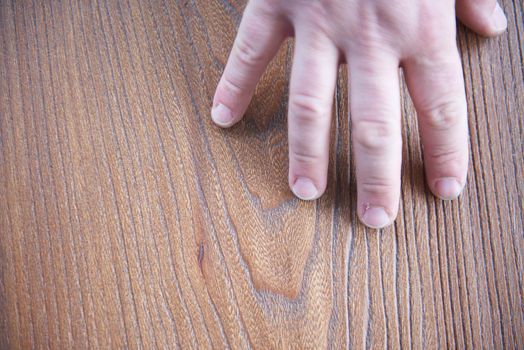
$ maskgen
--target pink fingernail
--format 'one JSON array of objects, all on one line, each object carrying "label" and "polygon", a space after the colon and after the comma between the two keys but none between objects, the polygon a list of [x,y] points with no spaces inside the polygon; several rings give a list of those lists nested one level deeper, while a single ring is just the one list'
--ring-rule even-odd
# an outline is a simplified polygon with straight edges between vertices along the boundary
[{"label": "pink fingernail", "polygon": [[455,178],[441,178],[435,182],[435,189],[436,195],[440,198],[444,200],[451,200],[457,198],[462,191],[462,187],[459,183]]},{"label": "pink fingernail", "polygon": [[373,207],[369,206],[365,211],[362,217],[363,223],[367,226],[374,229],[378,229],[382,228],[386,226],[390,223],[390,219],[387,213],[384,208],[380,207]]},{"label": "pink fingernail", "polygon": [[211,115],[214,122],[220,126],[225,127],[227,127],[231,125],[233,120],[233,116],[231,110],[227,107],[220,103],[218,104],[212,108]]},{"label": "pink fingernail", "polygon": [[312,180],[305,177],[298,177],[293,185],[292,190],[296,196],[303,200],[310,200],[315,199],[318,194],[318,191]]}]

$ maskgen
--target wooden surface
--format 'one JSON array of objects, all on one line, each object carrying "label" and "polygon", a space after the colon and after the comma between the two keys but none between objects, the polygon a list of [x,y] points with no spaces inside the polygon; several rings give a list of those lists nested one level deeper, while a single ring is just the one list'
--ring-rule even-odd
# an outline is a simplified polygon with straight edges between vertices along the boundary
[{"label": "wooden surface", "polygon": [[509,32],[495,40],[482,39],[460,26],[459,35],[469,107],[471,158],[467,188],[459,201],[443,202],[432,196],[425,185],[414,110],[403,86],[404,138],[402,202],[395,225],[379,233],[360,226],[355,214],[355,181],[348,124],[347,77],[342,66],[337,90],[328,190],[317,202],[297,201],[288,188],[286,112],[292,41],[286,43],[264,77],[245,120],[231,130],[223,130],[210,123],[210,106],[214,89],[225,64],[245,2],[240,0],[151,0],[49,1],[1,0],[0,9],[0,349],[167,348],[385,348],[524,348],[523,127],[524,99],[523,68],[524,44],[523,6],[521,0],[502,1],[509,18]]}]

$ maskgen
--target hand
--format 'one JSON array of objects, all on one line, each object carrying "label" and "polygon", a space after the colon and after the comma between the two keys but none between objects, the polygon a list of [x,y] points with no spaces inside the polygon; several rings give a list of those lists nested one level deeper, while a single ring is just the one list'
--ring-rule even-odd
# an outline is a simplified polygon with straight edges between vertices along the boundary
[{"label": "hand", "polygon": [[467,111],[461,63],[456,44],[455,9],[462,22],[481,34],[491,36],[504,32],[508,23],[496,0],[436,0],[251,0],[246,7],[233,48],[215,94],[211,114],[215,123],[223,127],[231,126],[240,120],[248,107],[258,81],[269,62],[274,56],[285,37],[295,35],[295,47],[288,106],[289,184],[295,195],[304,200],[316,199],[326,190],[330,128],[337,69],[342,55],[348,63],[350,91],[350,111],[355,154],[358,195],[358,215],[362,222],[373,229],[390,225],[397,215],[400,192],[401,148],[401,119],[399,89],[399,67],[403,68],[407,85],[418,114],[428,184],[434,194],[443,199],[455,199],[465,185],[468,163],[468,144]]}]

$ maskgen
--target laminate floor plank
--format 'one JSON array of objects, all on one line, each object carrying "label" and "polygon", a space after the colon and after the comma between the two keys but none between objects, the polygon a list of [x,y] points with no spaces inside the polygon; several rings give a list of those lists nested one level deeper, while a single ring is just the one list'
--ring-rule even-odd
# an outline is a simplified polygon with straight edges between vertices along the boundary
[{"label": "laminate floor plank", "polygon": [[0,0],[0,349],[213,348],[524,348],[524,170],[523,151],[524,129],[524,9],[521,1],[505,0],[501,3],[510,20],[507,33],[495,39],[482,39],[459,24],[457,41],[461,52],[467,97],[470,134],[470,167],[467,186],[458,201],[444,202],[434,197],[426,186],[416,116],[405,83],[401,82],[403,154],[401,202],[396,224],[379,232],[362,227],[356,216],[356,180],[349,116],[347,65],[339,68],[331,131],[328,187],[324,195],[313,203],[297,200],[288,189],[287,102],[294,41],[288,38],[261,79],[245,118],[232,129],[219,129],[210,119],[211,101],[241,19],[246,0],[164,0],[30,1]]}]

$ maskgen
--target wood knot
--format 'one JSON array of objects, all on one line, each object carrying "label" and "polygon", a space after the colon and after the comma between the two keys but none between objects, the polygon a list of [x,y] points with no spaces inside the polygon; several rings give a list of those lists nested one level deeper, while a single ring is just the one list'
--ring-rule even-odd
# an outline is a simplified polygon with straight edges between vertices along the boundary
[{"label": "wood knot", "polygon": [[204,257],[205,251],[205,247],[204,242],[200,242],[198,252],[197,261],[198,259],[198,264],[200,268],[200,269],[203,273],[202,268],[202,264]]}]

